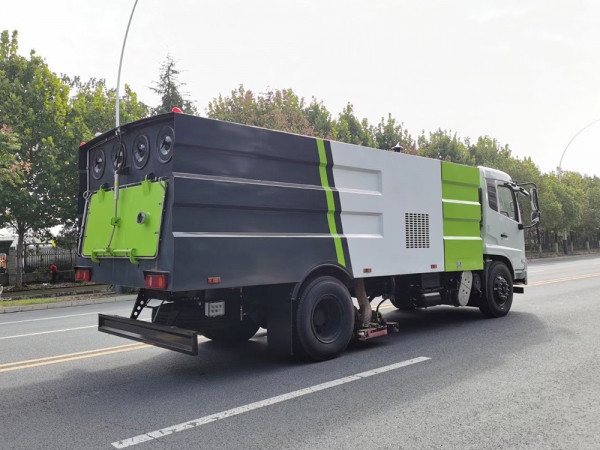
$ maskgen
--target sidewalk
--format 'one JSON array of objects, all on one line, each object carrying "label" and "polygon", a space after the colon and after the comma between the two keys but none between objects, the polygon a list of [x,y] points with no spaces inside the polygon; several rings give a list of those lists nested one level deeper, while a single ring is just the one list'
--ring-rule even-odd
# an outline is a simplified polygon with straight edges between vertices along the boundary
[{"label": "sidewalk", "polygon": [[[48,303],[41,303],[35,304],[0,307],[0,314],[18,312],[52,309],[95,304],[111,303],[135,300],[136,295],[112,295],[112,296],[93,298],[78,300],[67,300]],[[68,297],[54,297],[57,298],[70,298]]]}]

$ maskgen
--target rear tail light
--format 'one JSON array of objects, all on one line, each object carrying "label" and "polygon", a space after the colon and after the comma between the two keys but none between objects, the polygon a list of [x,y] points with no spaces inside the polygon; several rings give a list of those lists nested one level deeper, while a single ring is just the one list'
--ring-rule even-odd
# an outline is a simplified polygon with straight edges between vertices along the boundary
[{"label": "rear tail light", "polygon": [[91,279],[91,271],[88,269],[76,269],[75,276],[76,281],[84,281],[89,282]]},{"label": "rear tail light", "polygon": [[166,275],[162,274],[148,274],[145,278],[145,284],[146,288],[155,289],[166,289],[167,283]]}]

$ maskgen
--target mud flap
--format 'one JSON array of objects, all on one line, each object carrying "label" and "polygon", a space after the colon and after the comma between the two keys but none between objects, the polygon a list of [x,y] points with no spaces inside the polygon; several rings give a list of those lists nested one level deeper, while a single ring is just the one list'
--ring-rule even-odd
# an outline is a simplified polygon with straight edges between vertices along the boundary
[{"label": "mud flap", "polygon": [[268,348],[269,352],[279,355],[293,355],[293,303],[291,298],[274,298],[269,302],[267,324],[268,328],[267,337]]}]

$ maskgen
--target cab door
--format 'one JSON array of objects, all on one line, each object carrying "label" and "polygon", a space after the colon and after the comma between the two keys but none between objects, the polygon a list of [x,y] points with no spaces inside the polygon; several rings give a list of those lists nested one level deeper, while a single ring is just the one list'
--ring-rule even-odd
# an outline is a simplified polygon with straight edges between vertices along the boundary
[{"label": "cab door", "polygon": [[488,216],[486,222],[486,253],[506,256],[511,262],[515,271],[522,271],[525,267],[524,229],[521,219],[515,192],[503,181],[491,180],[487,180],[488,200]]}]

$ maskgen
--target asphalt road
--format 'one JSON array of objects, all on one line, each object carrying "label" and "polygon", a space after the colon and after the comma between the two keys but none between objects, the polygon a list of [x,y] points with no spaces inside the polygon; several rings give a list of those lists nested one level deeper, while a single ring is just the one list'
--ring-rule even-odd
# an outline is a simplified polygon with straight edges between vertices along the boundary
[{"label": "asphalt road", "polygon": [[283,449],[600,449],[600,256],[532,262],[530,284],[524,295],[516,295],[510,315],[500,319],[484,319],[477,309],[440,307],[410,313],[385,308],[387,319],[400,321],[402,332],[352,346],[338,359],[318,364],[303,364],[291,359],[279,359],[268,355],[264,332],[240,347],[226,347],[202,340],[200,357],[190,357],[96,332],[97,312],[129,316],[131,302],[0,315],[0,449]]}]

